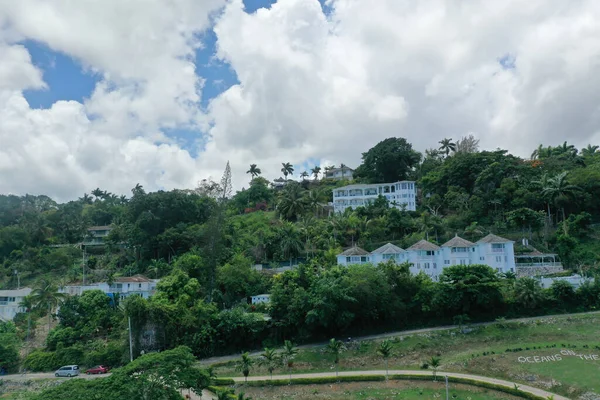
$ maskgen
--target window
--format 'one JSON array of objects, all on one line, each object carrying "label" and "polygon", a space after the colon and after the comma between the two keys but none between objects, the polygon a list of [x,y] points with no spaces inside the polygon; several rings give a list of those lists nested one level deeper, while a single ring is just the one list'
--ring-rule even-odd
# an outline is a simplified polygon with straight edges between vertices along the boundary
[{"label": "window", "polygon": [[505,256],[505,262],[508,262],[508,256]]},{"label": "window", "polygon": [[360,261],[360,257],[356,256],[352,256],[351,258],[352,262],[358,262]]},{"label": "window", "polygon": [[460,261],[460,265],[466,265],[466,260],[462,259]]},{"label": "window", "polygon": [[430,265],[430,263],[425,263],[424,265],[425,269],[429,269]]},{"label": "window", "polygon": [[463,253],[468,251],[468,249],[463,247],[453,247],[451,250],[452,253]]},{"label": "window", "polygon": [[367,261],[367,257],[365,256],[363,256],[360,258],[361,262],[366,262]]},{"label": "window", "polygon": [[497,256],[495,257],[496,261],[497,262],[501,262],[502,260],[502,256]]},{"label": "window", "polygon": [[434,255],[434,251],[426,251],[426,255],[428,256],[432,256]]},{"label": "window", "polygon": [[346,262],[349,263],[351,262],[351,257],[346,257]]},{"label": "window", "polygon": [[447,265],[449,265],[450,264],[450,260],[444,260],[444,264]]},{"label": "window", "polygon": [[405,190],[407,189],[407,185],[406,183],[402,183],[401,186],[402,189]]},{"label": "window", "polygon": [[514,269],[512,268],[510,268],[510,272],[514,272]]},{"label": "window", "polygon": [[433,263],[433,268],[436,269],[437,268],[437,264],[435,263]]},{"label": "window", "polygon": [[475,248],[472,248],[472,251],[475,252]]},{"label": "window", "polygon": [[502,243],[492,243],[492,252],[499,253],[504,252],[504,244]]},{"label": "window", "polygon": [[421,264],[419,263],[417,263],[417,268],[420,269],[421,268]]},{"label": "window", "polygon": [[138,283],[138,288],[141,288],[142,287],[141,282],[139,285]]},{"label": "window", "polygon": [[480,257],[480,261],[484,261],[485,259],[485,257]]}]

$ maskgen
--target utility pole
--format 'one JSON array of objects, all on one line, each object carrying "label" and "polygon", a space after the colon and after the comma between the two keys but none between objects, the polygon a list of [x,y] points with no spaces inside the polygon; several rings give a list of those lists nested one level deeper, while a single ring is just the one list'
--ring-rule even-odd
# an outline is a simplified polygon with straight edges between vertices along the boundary
[{"label": "utility pole", "polygon": [[129,337],[129,342],[130,358],[130,362],[134,361],[133,360],[133,356],[132,339],[131,320],[130,316],[129,318],[128,316]]},{"label": "utility pole", "polygon": [[446,392],[446,400],[449,400],[449,388],[448,381],[448,377],[446,374],[445,378]]},{"label": "utility pole", "polygon": [[20,288],[20,277],[17,269],[15,269],[14,272],[15,276],[16,274],[18,285],[17,290],[21,289]]}]

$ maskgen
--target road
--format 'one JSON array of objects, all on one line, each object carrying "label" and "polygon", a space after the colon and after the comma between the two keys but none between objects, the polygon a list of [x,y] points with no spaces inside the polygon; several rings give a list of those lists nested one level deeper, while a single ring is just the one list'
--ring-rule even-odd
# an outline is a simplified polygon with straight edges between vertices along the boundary
[{"label": "road", "polygon": [[[438,371],[438,378],[443,380],[443,376],[463,378],[505,386],[514,389],[515,383],[499,379],[467,374]],[[569,400],[568,398],[551,393],[541,389],[526,385],[518,384],[520,390],[539,396],[546,398],[552,398],[556,400]],[[340,371],[338,376],[376,375],[386,375],[386,370],[370,370],[368,371]],[[292,375],[293,378],[305,378],[336,377],[335,372],[326,372],[324,373],[318,373],[296,374]],[[390,370],[389,375],[398,374],[418,375],[429,376],[433,375],[431,371],[396,370]],[[270,380],[270,376],[251,376],[247,378],[250,381]],[[289,379],[289,375],[274,375],[272,379],[280,379],[285,380]],[[233,377],[232,379],[237,382],[244,383],[244,377]]]},{"label": "road", "polygon": [[[445,326],[411,330],[397,331],[358,337],[352,337],[352,340],[365,341],[383,339],[392,337],[412,335],[440,331],[444,331],[454,329],[459,329],[458,325]],[[523,322],[561,317],[566,318],[572,316],[595,314],[600,314],[600,311],[594,311],[583,313],[550,315],[544,316],[513,319],[506,320],[505,322]],[[209,365],[217,363],[222,363],[232,361],[239,359],[240,354],[214,357],[199,360],[201,365]],[[326,346],[328,342],[321,342],[296,346],[300,349],[308,349]],[[492,325],[496,321],[476,323],[469,324],[469,327],[478,327]],[[249,353],[254,357],[258,356],[263,352],[262,350]]]},{"label": "road", "polygon": [[104,374],[99,374],[89,375],[83,374],[76,377],[70,378],[64,377],[56,378],[53,373],[29,373],[25,374],[12,374],[0,376],[0,380],[7,379],[5,380],[20,381],[46,379],[89,379],[102,378],[107,377],[111,375],[110,373]]}]

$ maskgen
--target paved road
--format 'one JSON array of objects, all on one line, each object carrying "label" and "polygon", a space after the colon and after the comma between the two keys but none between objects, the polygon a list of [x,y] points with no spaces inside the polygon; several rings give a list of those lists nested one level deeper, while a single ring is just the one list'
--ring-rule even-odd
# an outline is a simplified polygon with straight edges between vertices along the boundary
[{"label": "paved road", "polygon": [[0,379],[4,379],[8,380],[17,381],[36,380],[43,379],[87,379],[103,378],[111,375],[110,373],[106,374],[99,374],[89,375],[83,374],[76,377],[70,378],[64,377],[56,378],[53,373],[29,373],[25,374],[12,374],[1,376]]},{"label": "paved road", "polygon": [[[514,388],[515,383],[499,379],[467,374],[438,371],[438,377],[446,376],[463,378],[501,385],[511,388]],[[551,393],[531,386],[518,384],[519,389],[545,398],[552,398],[556,400],[569,400],[568,398]],[[386,375],[386,370],[370,370],[368,371],[343,371],[339,372],[339,376],[374,375]],[[326,372],[324,373],[318,373],[296,374],[292,375],[293,378],[306,378],[329,377],[336,377],[335,372]],[[389,374],[402,374],[432,376],[432,372],[428,371],[399,370],[390,370]],[[248,380],[256,381],[265,380],[269,380],[271,376],[249,376]],[[289,379],[289,375],[274,375],[272,379]],[[244,382],[244,377],[233,377],[232,379],[237,382]]]},{"label": "paved road", "polygon": [[[451,325],[447,326],[410,330],[398,331],[352,338],[352,340],[374,340],[400,336],[412,335],[417,334],[440,331],[444,331],[454,329],[458,329],[459,325]],[[600,314],[600,311],[593,311],[584,313],[551,315],[545,316],[531,317],[505,320],[508,322],[524,322],[536,320],[542,320],[551,318],[564,317],[593,314]],[[239,359],[240,355],[238,352],[238,354],[208,358],[200,360],[200,364],[207,365],[231,361]],[[326,342],[322,342],[296,346],[300,349],[306,349],[322,347],[328,344]],[[486,322],[469,324],[470,327],[474,327],[487,326],[496,323],[494,320],[490,322]],[[262,351],[251,352],[250,355],[255,357],[260,355]]]}]

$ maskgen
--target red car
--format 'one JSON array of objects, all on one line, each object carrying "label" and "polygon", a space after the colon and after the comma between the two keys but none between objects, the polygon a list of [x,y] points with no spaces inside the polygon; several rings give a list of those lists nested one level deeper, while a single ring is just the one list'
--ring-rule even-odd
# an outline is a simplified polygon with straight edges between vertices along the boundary
[{"label": "red car", "polygon": [[86,369],[86,374],[104,374],[108,372],[109,372],[109,367],[108,367],[100,365],[98,366],[96,366],[87,370]]}]

